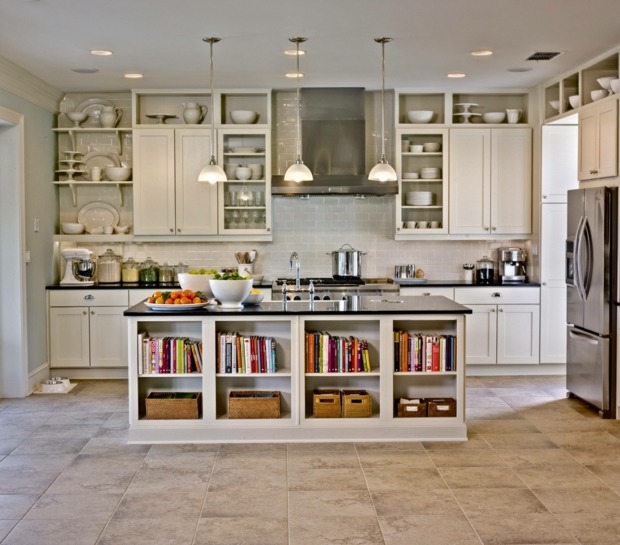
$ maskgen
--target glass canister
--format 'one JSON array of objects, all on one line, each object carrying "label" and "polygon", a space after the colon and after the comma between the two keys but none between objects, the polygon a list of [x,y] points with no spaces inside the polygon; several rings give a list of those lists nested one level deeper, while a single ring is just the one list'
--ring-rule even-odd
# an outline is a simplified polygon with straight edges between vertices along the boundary
[{"label": "glass canister", "polygon": [[121,283],[121,274],[122,258],[120,255],[116,255],[110,248],[106,252],[98,257],[98,267],[97,265],[98,279],[99,283]]},{"label": "glass canister", "polygon": [[140,269],[139,276],[141,284],[157,284],[159,281],[159,265],[148,256],[147,259],[141,264]]},{"label": "glass canister", "polygon": [[492,260],[486,256],[485,256],[476,262],[476,284],[493,284],[494,278],[494,265]]},{"label": "glass canister", "polygon": [[174,283],[175,279],[175,274],[174,267],[170,265],[165,261],[159,268],[159,283],[164,284],[170,284]]},{"label": "glass canister", "polygon": [[140,270],[138,263],[132,258],[129,258],[123,263],[121,272],[122,276],[122,283],[138,283],[140,280],[139,270]]},{"label": "glass canister", "polygon": [[187,273],[189,270],[189,266],[181,262],[180,262],[174,267],[175,269],[175,282],[179,283],[178,282],[178,274],[181,273]]}]

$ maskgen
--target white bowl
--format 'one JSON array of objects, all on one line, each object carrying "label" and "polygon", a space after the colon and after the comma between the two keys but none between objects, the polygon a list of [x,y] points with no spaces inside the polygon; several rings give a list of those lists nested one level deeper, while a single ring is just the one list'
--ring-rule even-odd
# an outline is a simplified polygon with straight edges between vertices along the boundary
[{"label": "white bowl", "polygon": [[483,114],[482,118],[485,123],[503,123],[506,116],[506,112],[488,112]]},{"label": "white bowl", "polygon": [[260,304],[263,300],[264,298],[264,294],[262,293],[250,293],[243,301],[243,305],[249,304],[250,305]]},{"label": "white bowl", "polygon": [[115,233],[119,234],[123,234],[127,232],[129,230],[130,226],[131,225],[126,225],[122,226],[114,226],[113,228]]},{"label": "white bowl", "polygon": [[235,177],[240,180],[248,180],[251,178],[252,174],[252,170],[248,167],[237,167],[235,171]]},{"label": "white bowl", "polygon": [[419,173],[415,172],[404,172],[401,176],[405,179],[418,179],[419,177]]},{"label": "white bowl", "polygon": [[611,77],[602,77],[597,79],[597,81],[601,87],[605,90],[609,91],[610,89],[610,85],[611,81],[616,78],[613,76],[609,76]]},{"label": "white bowl", "polygon": [[593,101],[597,101],[609,95],[609,92],[601,89],[602,90],[595,90],[591,91],[591,96]]},{"label": "white bowl", "polygon": [[610,83],[610,86],[612,93],[616,94],[620,92],[620,79],[616,78],[618,79],[612,79]]},{"label": "white bowl", "polygon": [[438,152],[440,149],[440,143],[436,142],[429,142],[423,144],[423,151],[426,152]]},{"label": "white bowl", "polygon": [[551,100],[553,101],[549,101],[549,106],[550,104],[551,108],[557,112],[559,111],[560,103],[560,101],[558,100]]},{"label": "white bowl", "polygon": [[243,302],[250,293],[252,286],[253,280],[251,279],[231,280],[219,280],[211,279],[209,283],[214,296],[220,303],[221,307],[225,309],[235,309],[243,307]]},{"label": "white bowl", "polygon": [[178,277],[179,284],[183,290],[187,289],[196,292],[201,292],[206,295],[208,299],[214,296],[210,286],[210,281],[214,275],[212,274],[200,274],[178,273],[177,277]]},{"label": "white bowl", "polygon": [[568,97],[568,99],[569,103],[572,108],[575,109],[580,107],[580,96],[578,95],[572,95]]},{"label": "white bowl", "polygon": [[114,181],[126,181],[130,179],[131,174],[132,170],[131,167],[114,167],[110,166],[105,168],[105,173],[109,180]]},{"label": "white bowl", "polygon": [[410,123],[429,123],[432,118],[434,113],[433,111],[417,110],[407,111],[407,118]]},{"label": "white bowl", "polygon": [[230,112],[230,116],[233,123],[238,124],[253,124],[257,121],[258,117],[258,113],[254,111],[244,110],[235,110]]},{"label": "white bowl", "polygon": [[74,124],[78,125],[83,122],[88,118],[89,114],[84,112],[69,112],[66,114],[69,119],[74,122]]},{"label": "white bowl", "polygon": [[84,225],[80,223],[61,223],[61,229],[63,233],[68,234],[80,234],[84,232]]},{"label": "white bowl", "polygon": [[264,275],[260,274],[252,274],[251,277],[253,281],[253,285],[257,285],[263,282]]}]

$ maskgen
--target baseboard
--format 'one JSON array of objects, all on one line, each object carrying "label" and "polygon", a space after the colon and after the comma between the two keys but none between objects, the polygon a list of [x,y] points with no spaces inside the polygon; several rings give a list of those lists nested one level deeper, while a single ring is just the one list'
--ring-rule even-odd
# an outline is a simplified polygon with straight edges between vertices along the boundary
[{"label": "baseboard", "polygon": [[81,379],[85,380],[96,379],[128,379],[128,370],[125,368],[53,368],[51,371],[52,375],[72,379]]},{"label": "baseboard", "polygon": [[553,375],[562,376],[566,374],[566,364],[546,364],[524,365],[475,365],[471,364],[466,366],[466,376],[476,377],[477,376],[532,376]]},{"label": "baseboard", "polygon": [[45,363],[40,366],[34,370],[29,372],[28,377],[28,395],[32,394],[35,389],[40,385],[40,383],[50,378],[50,372],[49,363]]}]

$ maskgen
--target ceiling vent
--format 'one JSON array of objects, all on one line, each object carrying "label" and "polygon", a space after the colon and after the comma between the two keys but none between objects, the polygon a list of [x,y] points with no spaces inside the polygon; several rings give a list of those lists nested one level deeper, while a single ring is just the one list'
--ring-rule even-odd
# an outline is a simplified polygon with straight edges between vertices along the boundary
[{"label": "ceiling vent", "polygon": [[555,58],[564,52],[534,52],[524,60],[531,61],[549,61]]}]

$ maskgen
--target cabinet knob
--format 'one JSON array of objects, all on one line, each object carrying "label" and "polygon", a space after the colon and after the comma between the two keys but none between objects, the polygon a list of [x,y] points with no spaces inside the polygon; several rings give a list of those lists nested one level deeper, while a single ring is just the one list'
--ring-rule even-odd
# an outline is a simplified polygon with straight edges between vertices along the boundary
[{"label": "cabinet knob", "polygon": [[85,300],[94,300],[94,295],[90,294],[86,295],[84,297]]},{"label": "cabinet knob", "polygon": [[87,311],[85,309],[83,312],[83,315],[87,315]]},{"label": "cabinet knob", "polygon": [[496,298],[501,297],[501,293],[497,292],[493,292],[491,296]]},{"label": "cabinet knob", "polygon": [[590,174],[594,175],[598,173],[598,170],[594,169],[592,170],[590,170]]},{"label": "cabinet knob", "polygon": [[171,228],[169,229],[170,233],[174,233],[174,230],[175,229]]},{"label": "cabinet knob", "polygon": [[271,230],[271,229],[269,226],[266,230],[268,231],[266,232],[270,232]]},{"label": "cabinet knob", "polygon": [[497,230],[496,229],[496,227],[494,226],[490,229],[493,231]]},{"label": "cabinet knob", "polygon": [[491,309],[490,311],[491,313],[495,313],[495,309]]},{"label": "cabinet knob", "polygon": [[502,313],[503,311],[504,310],[500,308],[499,310],[498,308],[498,312]]},{"label": "cabinet knob", "polygon": [[423,295],[424,296],[429,296],[432,294],[428,292],[424,292]]},{"label": "cabinet knob", "polygon": [[542,199],[543,197],[543,199],[547,199],[547,195],[543,195]]},{"label": "cabinet knob", "polygon": [[485,231],[489,231],[489,227],[485,226],[484,229]]},{"label": "cabinet knob", "polygon": [[92,309],[90,313],[92,314],[90,315],[92,315],[96,314],[95,313],[94,309],[93,311]]},{"label": "cabinet knob", "polygon": [[545,286],[548,284],[545,282],[543,282],[542,285]]},{"label": "cabinet knob", "polygon": [[178,233],[181,233],[181,229],[179,227],[177,230]]}]

